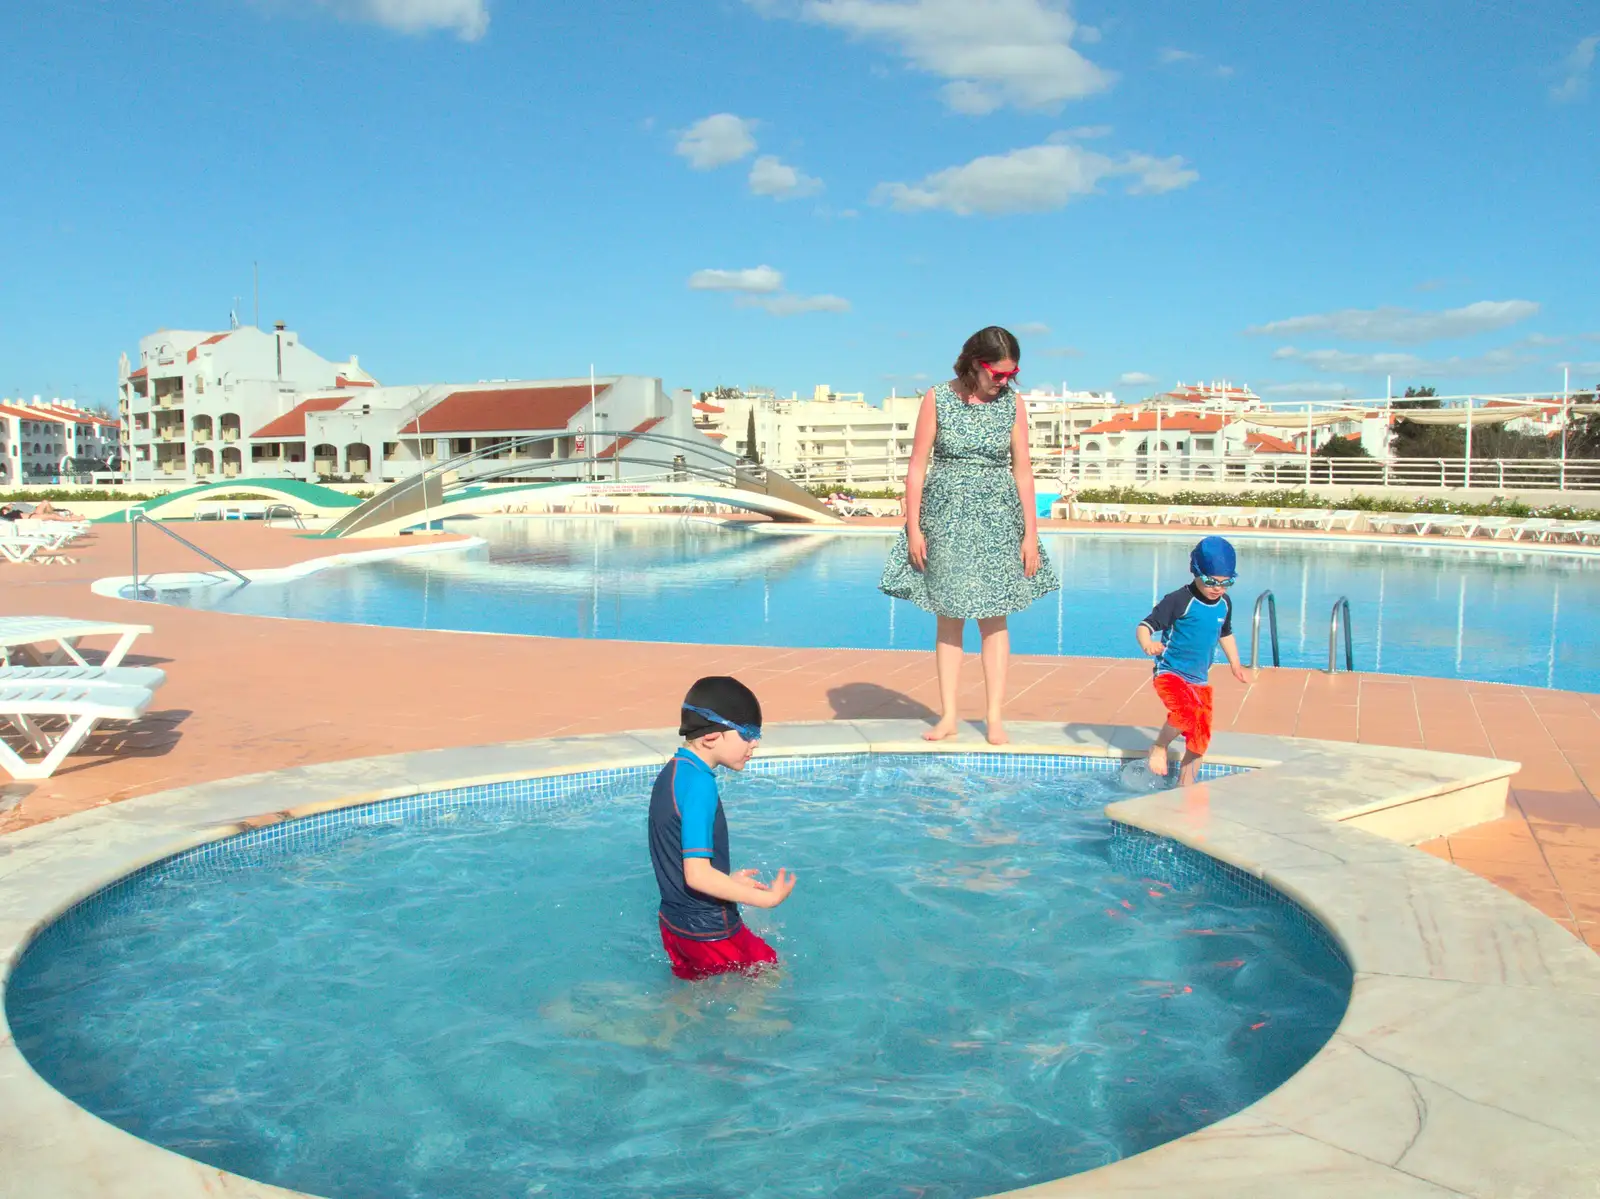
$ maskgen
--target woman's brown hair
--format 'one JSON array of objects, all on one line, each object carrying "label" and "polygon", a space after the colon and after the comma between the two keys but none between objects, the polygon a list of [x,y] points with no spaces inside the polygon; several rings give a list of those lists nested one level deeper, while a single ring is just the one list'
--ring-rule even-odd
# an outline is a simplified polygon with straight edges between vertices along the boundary
[{"label": "woman's brown hair", "polygon": [[980,363],[993,364],[1008,359],[1020,365],[1020,346],[1016,336],[1001,326],[988,326],[971,335],[965,342],[953,368],[957,380],[969,391],[976,388],[976,373]]}]

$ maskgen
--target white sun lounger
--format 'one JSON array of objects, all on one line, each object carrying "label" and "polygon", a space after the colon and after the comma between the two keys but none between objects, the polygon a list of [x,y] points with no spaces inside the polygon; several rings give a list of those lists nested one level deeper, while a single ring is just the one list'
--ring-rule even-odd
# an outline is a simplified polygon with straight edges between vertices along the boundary
[{"label": "white sun lounger", "polygon": [[86,534],[89,526],[66,522],[23,521],[13,522],[0,522],[0,542],[10,541],[35,540],[59,547],[71,542]]},{"label": "white sun lounger", "polygon": [[[0,665],[65,665],[90,666],[78,650],[78,642],[85,637],[113,636],[119,639],[100,664],[104,667],[118,667],[135,640],[141,635],[152,631],[150,626],[43,616],[0,616]],[[34,648],[53,644],[55,648],[40,652]],[[17,663],[18,656],[26,660]]]},{"label": "white sun lounger", "polygon": [[1504,516],[1477,517],[1477,527],[1474,534],[1485,534],[1491,539],[1498,539],[1502,533],[1510,534],[1514,538],[1517,530],[1523,522],[1523,518]]},{"label": "white sun lounger", "polygon": [[52,683],[88,686],[131,686],[154,690],[166,682],[165,671],[155,667],[111,667],[56,665],[35,667],[21,666],[0,666],[0,687],[16,686],[28,683]]},{"label": "white sun lounger", "polygon": [[1212,528],[1224,525],[1255,527],[1258,523],[1259,517],[1258,510],[1244,507],[1219,507],[1213,509],[1205,510],[1204,514]]},{"label": "white sun lounger", "polygon": [[1425,521],[1419,531],[1424,535],[1432,534],[1445,535],[1456,532],[1469,539],[1474,537],[1479,526],[1480,518],[1459,516],[1440,515],[1431,517]]},{"label": "white sun lounger", "polygon": [[[128,686],[103,686],[80,683],[44,682],[0,686],[0,716],[19,728],[29,748],[44,756],[36,760],[27,760],[6,742],[0,739],[0,765],[16,779],[48,779],[66,757],[82,744],[98,720],[133,720],[142,715],[152,700],[153,692],[147,688]],[[53,734],[39,727],[39,719],[55,717],[65,718],[69,722],[66,730]]]},{"label": "white sun lounger", "polygon": [[1390,532],[1408,531],[1417,533],[1425,529],[1432,518],[1426,514],[1386,513],[1371,517],[1369,523],[1373,529]]}]

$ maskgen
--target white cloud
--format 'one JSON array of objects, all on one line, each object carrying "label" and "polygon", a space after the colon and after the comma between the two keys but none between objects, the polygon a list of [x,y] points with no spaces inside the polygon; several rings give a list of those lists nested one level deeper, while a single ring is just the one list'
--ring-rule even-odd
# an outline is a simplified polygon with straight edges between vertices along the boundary
[{"label": "white cloud", "polygon": [[1435,312],[1423,312],[1397,307],[1387,307],[1369,310],[1352,309],[1294,317],[1246,329],[1247,333],[1255,335],[1284,336],[1313,332],[1353,340],[1416,344],[1430,341],[1471,336],[1500,329],[1530,318],[1540,311],[1539,303],[1525,300],[1481,301],[1459,308]]},{"label": "white cloud", "polygon": [[491,19],[485,0],[314,0],[318,4],[344,19],[374,23],[403,33],[418,34],[439,31],[453,31],[462,41],[476,41],[486,34]]},{"label": "white cloud", "polygon": [[766,264],[757,267],[738,270],[708,269],[697,271],[689,277],[687,286],[693,290],[726,291],[767,294],[781,292],[784,275]]},{"label": "white cloud", "polygon": [[850,302],[840,297],[826,294],[806,296],[789,294],[783,290],[783,273],[769,266],[762,266],[738,270],[709,269],[697,271],[688,278],[687,286],[693,290],[735,293],[735,304],[740,307],[759,308],[777,316],[784,317],[816,312],[844,313],[850,310]]},{"label": "white cloud", "polygon": [[782,200],[815,194],[823,189],[822,181],[806,175],[772,155],[764,155],[756,159],[749,174],[749,187],[752,193]]},{"label": "white cloud", "polygon": [[1034,321],[1023,323],[1015,327],[1015,333],[1022,336],[1047,336],[1051,333],[1051,329],[1046,323]]},{"label": "white cloud", "polygon": [[1457,356],[1444,359],[1428,359],[1414,354],[1398,352],[1357,353],[1331,349],[1301,350],[1291,346],[1281,348],[1273,352],[1274,359],[1296,361],[1321,372],[1372,375],[1399,374],[1415,376],[1464,377],[1510,371],[1530,365],[1530,358],[1511,349],[1497,349],[1473,356]]},{"label": "white cloud", "polygon": [[1559,103],[1574,102],[1587,92],[1588,78],[1600,46],[1600,36],[1590,36],[1579,41],[1564,61],[1565,78],[1550,89],[1551,98]]},{"label": "white cloud", "polygon": [[1118,384],[1131,385],[1149,385],[1157,383],[1157,378],[1147,373],[1138,371],[1129,371],[1120,375],[1117,380]]},{"label": "white cloud", "polygon": [[1344,382],[1307,380],[1307,381],[1284,382],[1263,386],[1260,391],[1264,395],[1310,399],[1349,396],[1352,390]]},{"label": "white cloud", "polygon": [[1164,64],[1170,64],[1196,60],[1200,56],[1193,52],[1174,48],[1164,48],[1159,53],[1159,61]]},{"label": "white cloud", "polygon": [[740,160],[755,151],[757,144],[752,134],[758,122],[727,113],[718,113],[700,120],[683,133],[675,149],[696,170],[709,170]]},{"label": "white cloud", "polygon": [[1081,126],[1051,134],[1045,139],[1048,144],[1061,144],[1085,140],[1093,140],[1109,136],[1113,131],[1113,127],[1109,125],[1098,125],[1094,126]]},{"label": "white cloud", "polygon": [[850,310],[851,304],[843,298],[827,294],[807,296],[786,294],[767,297],[744,296],[737,301],[740,307],[758,307],[775,316],[785,317],[819,312],[844,313]]},{"label": "white cloud", "polygon": [[1109,89],[1116,76],[1086,59],[1071,45],[1075,35],[1086,43],[1098,41],[1098,30],[1088,33],[1077,25],[1063,0],[805,0],[796,9],[767,0],[746,0],[766,16],[792,15],[864,39],[889,44],[912,68],[953,81],[944,91],[945,102],[957,111],[976,115],[1006,104],[1021,108],[1047,109]]},{"label": "white cloud", "polygon": [[1102,180],[1123,177],[1131,179],[1128,190],[1135,193],[1159,193],[1187,186],[1200,177],[1179,158],[1157,159],[1145,154],[1125,154],[1116,158],[1071,145],[1047,144],[984,157],[931,174],[916,184],[891,182],[878,185],[872,200],[908,212],[944,209],[962,215],[1053,211],[1062,207],[1075,198],[1096,192]]}]

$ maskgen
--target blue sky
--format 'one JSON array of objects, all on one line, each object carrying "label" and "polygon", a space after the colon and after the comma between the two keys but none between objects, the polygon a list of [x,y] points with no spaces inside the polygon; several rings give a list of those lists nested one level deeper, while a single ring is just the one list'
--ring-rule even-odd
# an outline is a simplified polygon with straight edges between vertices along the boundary
[{"label": "blue sky", "polygon": [[249,321],[252,260],[261,262],[261,321],[284,320],[327,357],[351,355],[387,383],[622,372],[661,375],[669,387],[750,384],[805,391],[819,381],[874,397],[944,378],[964,336],[988,322],[1022,334],[1024,380],[1141,396],[1180,379],[1229,377],[1275,398],[1383,395],[1385,376],[1450,392],[1560,389],[1563,362],[1586,387],[1600,378],[1600,65],[1600,11],[1586,0],[1443,0],[1310,6],[1203,0],[688,0],[669,6],[634,0],[115,0],[14,0],[0,60],[13,102],[3,127],[7,179],[0,205],[0,391],[112,398],[117,356],[157,327],[225,328],[235,296]]}]

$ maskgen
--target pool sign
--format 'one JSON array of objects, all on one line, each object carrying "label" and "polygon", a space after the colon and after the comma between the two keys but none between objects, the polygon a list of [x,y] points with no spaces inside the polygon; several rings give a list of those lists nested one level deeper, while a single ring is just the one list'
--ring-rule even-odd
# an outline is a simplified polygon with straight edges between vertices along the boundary
[{"label": "pool sign", "polygon": [[575,433],[574,448],[575,452],[584,452],[586,447],[586,440],[584,434],[584,426],[580,424],[575,427]]}]

